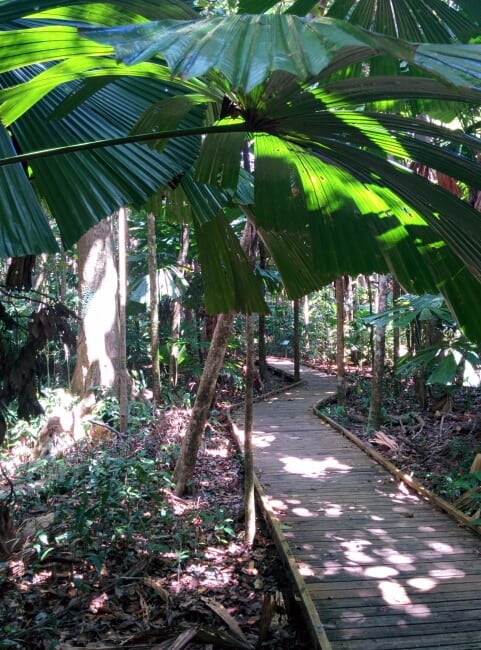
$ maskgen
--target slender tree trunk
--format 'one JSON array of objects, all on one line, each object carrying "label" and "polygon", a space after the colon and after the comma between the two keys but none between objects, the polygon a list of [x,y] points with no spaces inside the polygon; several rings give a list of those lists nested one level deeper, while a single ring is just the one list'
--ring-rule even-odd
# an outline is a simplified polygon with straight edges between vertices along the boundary
[{"label": "slender tree trunk", "polygon": [[[374,300],[371,280],[369,276],[365,276],[367,289],[368,293],[369,307],[369,313],[371,317],[374,312]],[[374,335],[373,328],[370,328],[370,358],[369,360],[372,367],[374,360]]]},{"label": "slender tree trunk", "polygon": [[346,401],[346,388],[345,365],[345,346],[344,323],[345,318],[344,297],[344,281],[343,277],[338,277],[335,281],[336,314],[337,314],[336,322],[337,338],[336,356],[337,372],[337,401],[340,405],[344,405]]},{"label": "slender tree trunk", "polygon": [[310,317],[309,297],[307,294],[303,299],[303,340],[304,352],[307,358],[310,359],[310,339],[309,335]]},{"label": "slender tree trunk", "polygon": [[35,265],[36,269],[35,277],[33,283],[33,289],[36,291],[41,291],[43,287],[44,292],[47,292],[48,290],[45,286],[46,272],[45,274],[48,256],[44,253],[39,256],[37,256]]},{"label": "slender tree trunk", "polygon": [[[205,363],[203,372],[192,411],[188,429],[184,437],[179,457],[174,472],[175,488],[174,493],[180,497],[185,491],[188,483],[193,478],[197,456],[201,440],[208,417],[211,404],[215,394],[215,389],[218,376],[223,363],[234,320],[234,312],[218,315],[215,328]],[[242,235],[241,246],[248,259],[253,263],[255,259],[256,235],[254,225],[247,221]],[[244,167],[249,168],[248,149],[243,147]]]},{"label": "slender tree trunk", "polygon": [[[393,361],[394,367],[399,360],[400,356],[400,327],[393,327]],[[398,281],[393,277],[393,307],[395,307],[399,298],[401,294],[401,287]]]},{"label": "slender tree trunk", "polygon": [[[256,520],[254,486],[253,426],[254,400],[254,322],[253,315],[246,315],[246,372],[245,395],[244,434],[244,470],[245,474],[244,485],[245,525],[246,542],[252,546],[256,530]],[[252,267],[254,267],[257,247],[257,234],[254,225],[247,221],[242,238],[242,247]]]},{"label": "slender tree trunk", "polygon": [[127,365],[126,320],[127,290],[127,240],[128,236],[127,213],[127,209],[123,207],[118,210],[118,266],[119,288],[118,294],[119,298],[119,335],[120,339],[119,362],[119,432],[124,434],[128,426],[129,403],[128,394],[128,385],[129,381]]},{"label": "slender tree trunk", "polygon": [[175,489],[175,494],[180,497],[185,491],[188,483],[193,477],[199,447],[215,391],[217,379],[224,360],[225,353],[230,336],[235,313],[231,313],[219,315],[207,356],[191,416],[188,429],[184,437],[179,457],[174,471]]},{"label": "slender tree trunk", "polygon": [[[178,379],[178,367],[179,347],[178,343],[180,336],[181,317],[182,307],[182,298],[178,297],[173,302],[171,337],[171,351],[169,359],[169,384],[172,389],[177,385]],[[185,223],[181,228],[180,247],[177,263],[180,275],[184,277],[185,266],[187,259],[189,244],[189,228]]]},{"label": "slender tree trunk", "polygon": [[[193,478],[197,455],[212,401],[214,397],[218,375],[222,366],[234,319],[234,312],[219,315],[216,323],[193,408],[188,428],[183,440],[181,449],[174,473],[175,487],[175,495],[180,496],[185,492],[188,482]],[[253,259],[255,248],[255,227],[247,221],[243,234],[241,244],[248,259]]]},{"label": "slender tree trunk", "polygon": [[255,499],[254,484],[254,468],[253,445],[252,437],[253,435],[253,398],[254,376],[254,336],[253,315],[246,315],[246,337],[247,341],[246,352],[245,400],[244,439],[244,493],[245,515],[245,532],[247,545],[251,546],[255,537],[256,527]]},{"label": "slender tree trunk", "polygon": [[114,255],[114,246],[111,219],[107,218],[101,221],[82,236],[78,244],[78,258],[79,290],[81,306],[82,327],[77,346],[77,358],[71,386],[73,392],[84,398],[91,394],[94,388],[99,386],[113,388],[118,394],[118,368],[120,348],[118,309],[118,278]]},{"label": "slender tree trunk", "polygon": [[[267,379],[267,362],[265,334],[266,333],[265,322],[265,314],[258,314],[258,347],[259,369],[260,378],[264,383]],[[259,264],[261,269],[265,269],[267,265],[267,258],[265,244],[259,239]]]},{"label": "slender tree trunk", "polygon": [[[375,343],[373,362],[372,379],[371,396],[370,407],[368,416],[367,431],[368,435],[373,435],[380,426],[382,422],[382,399],[383,395],[382,388],[382,384],[384,372],[385,350],[385,325],[376,326],[374,339]],[[383,275],[379,275],[378,288],[377,313],[385,311],[387,304],[387,297],[389,284],[387,276]]]},{"label": "slender tree trunk", "polygon": [[297,299],[293,301],[293,349],[294,371],[294,381],[300,381],[300,307],[299,300]]},{"label": "slender tree trunk", "polygon": [[60,253],[59,268],[60,276],[60,280],[59,297],[61,302],[65,303],[66,299],[67,287],[67,256],[63,248]]},{"label": "slender tree trunk", "polygon": [[159,324],[157,266],[157,256],[156,233],[155,214],[149,213],[147,217],[147,253],[149,284],[150,327],[151,351],[152,379],[152,390],[154,403],[159,404],[161,401],[161,381],[159,357]]}]

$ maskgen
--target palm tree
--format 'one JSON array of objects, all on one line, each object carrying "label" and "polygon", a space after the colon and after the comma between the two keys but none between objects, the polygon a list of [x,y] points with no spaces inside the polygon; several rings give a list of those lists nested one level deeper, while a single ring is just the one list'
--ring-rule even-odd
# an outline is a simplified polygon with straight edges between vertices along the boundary
[{"label": "palm tree", "polygon": [[[475,161],[426,141],[452,142],[470,153],[479,150],[479,140],[421,120],[379,110],[380,103],[404,99],[479,102],[479,94],[470,88],[480,60],[479,46],[416,45],[372,33],[332,17],[303,21],[294,12],[316,4],[297,1],[285,15],[270,14],[199,18],[186,4],[141,2],[139,6],[153,22],[89,31],[87,35],[109,45],[96,45],[78,38],[70,26],[58,25],[5,33],[16,52],[4,58],[2,81],[6,87],[27,79],[26,83],[3,90],[2,116],[10,125],[16,148],[25,151],[128,133],[143,112],[140,128],[152,137],[169,123],[191,138],[184,147],[173,137],[166,148],[157,139],[151,150],[139,144],[88,150],[80,154],[50,158],[27,156],[41,194],[45,197],[67,245],[120,203],[137,202],[197,161],[196,180],[233,187],[237,182],[241,147],[246,134],[252,137],[256,159],[253,219],[276,262],[291,296],[297,297],[344,273],[393,270],[405,288],[414,292],[442,290],[471,337],[478,337],[479,280],[481,273],[478,215],[463,203],[398,165],[411,158],[474,185],[480,171]],[[3,255],[52,248],[53,242],[39,204],[30,198],[23,230],[18,214],[4,211]],[[66,21],[107,24],[102,12],[67,1],[62,9],[28,19],[30,25]],[[35,6],[41,11],[55,2],[4,2],[0,8],[0,21],[11,26]],[[399,57],[419,73],[414,77],[366,77],[366,65],[374,71],[380,58],[399,70]],[[439,1],[445,10],[441,24],[451,17],[458,34],[467,37],[473,21]],[[211,301],[215,311],[243,305],[233,279],[223,298]],[[229,224],[219,219],[198,223],[198,235],[216,230],[217,243],[228,238]],[[24,170],[7,167],[4,174],[16,175],[10,197],[28,186]],[[60,81],[89,77],[71,101],[71,85],[56,87]],[[239,272],[235,251],[222,243],[223,259],[230,255],[233,277]],[[58,194],[59,177],[78,190],[66,196]],[[432,2],[422,2],[418,20],[428,20]],[[459,86],[453,89],[425,75],[430,71]],[[365,4],[359,0],[344,17],[354,20]],[[173,82],[158,55],[163,57],[182,82]],[[206,137],[198,156],[200,140],[191,134],[210,130],[214,132]],[[335,16],[346,3],[332,2],[327,14]],[[217,268],[203,255],[203,264],[213,278]],[[111,44],[125,64],[112,64]],[[11,233],[13,223],[29,236],[20,238]],[[5,131],[4,153],[15,148]],[[241,2],[241,9],[252,10],[252,2]],[[408,35],[430,34],[426,27]],[[34,102],[33,108],[20,118],[21,111]],[[439,28],[446,39],[455,32]],[[53,37],[45,46],[45,28]],[[112,6],[123,9],[126,3],[113,1]],[[131,103],[118,103],[119,96],[128,97]],[[55,65],[39,65],[46,60],[60,61]],[[402,23],[392,8],[394,24]]]},{"label": "palm tree", "polygon": [[[5,157],[17,150],[27,154],[2,160],[10,203],[1,224],[0,254],[17,254],[51,248],[54,242],[39,202],[35,202],[25,169],[9,164],[28,160],[41,195],[45,197],[67,245],[119,203],[138,202],[176,177],[190,193],[210,311],[262,311],[263,299],[222,208],[226,200],[241,207],[254,224],[278,267],[291,298],[299,297],[344,274],[393,271],[406,290],[414,293],[442,291],[470,338],[481,339],[481,216],[465,203],[409,171],[406,162],[413,160],[474,186],[481,170],[476,160],[481,140],[417,117],[411,111],[441,99],[444,106],[479,106],[480,46],[445,43],[456,36],[460,42],[469,39],[477,18],[469,13],[470,2],[459,2],[460,12],[441,0],[421,0],[414,15],[409,0],[397,3],[336,0],[326,4],[327,16],[300,19],[318,3],[296,0],[286,12],[203,17],[181,2],[129,2],[129,25],[120,27],[126,2],[109,2],[118,12],[103,13],[104,4],[81,5],[75,0],[47,13],[40,12],[59,3],[4,0],[0,5],[0,21],[10,30],[26,24],[28,29],[4,32],[8,47],[0,65],[2,86],[0,114],[15,140],[5,131],[0,142]],[[240,154],[246,138],[250,140],[255,161],[252,193],[240,175]],[[240,11],[275,9],[276,3],[241,0]],[[18,190],[30,191],[31,206],[23,213],[18,204]],[[65,188],[77,182],[78,190],[67,198],[57,192],[60,177]],[[85,39],[79,38],[71,23],[103,27],[81,31]],[[69,144],[88,141],[81,151]],[[416,44],[430,36],[436,44]],[[38,13],[19,23],[35,7]],[[388,33],[373,33],[359,24]],[[22,244],[17,235],[28,230]],[[32,154],[32,149],[55,149]],[[76,214],[72,224],[64,217]]]}]

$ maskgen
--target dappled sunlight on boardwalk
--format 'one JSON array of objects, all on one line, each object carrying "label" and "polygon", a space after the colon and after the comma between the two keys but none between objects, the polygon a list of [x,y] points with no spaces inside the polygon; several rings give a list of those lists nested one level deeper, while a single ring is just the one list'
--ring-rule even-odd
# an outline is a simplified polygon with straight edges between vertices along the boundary
[{"label": "dappled sunlight on boardwalk", "polygon": [[305,478],[319,478],[327,475],[331,472],[347,472],[353,468],[349,466],[341,463],[334,458],[329,457],[321,461],[317,461],[310,458],[285,457],[279,459],[284,465],[284,471],[294,474],[298,474]]},{"label": "dappled sunlight on boardwalk", "polygon": [[255,457],[257,472],[270,508],[280,519],[284,533],[334,650],[401,650],[407,648],[474,650],[481,647],[481,541],[392,477],[345,438],[315,417],[311,410],[323,394],[334,391],[332,378],[308,370],[303,372],[306,384],[255,407]]}]

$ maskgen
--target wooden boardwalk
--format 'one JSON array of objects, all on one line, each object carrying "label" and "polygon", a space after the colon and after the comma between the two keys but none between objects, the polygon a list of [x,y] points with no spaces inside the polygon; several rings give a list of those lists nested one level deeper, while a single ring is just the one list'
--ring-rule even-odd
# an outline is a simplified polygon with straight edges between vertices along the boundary
[{"label": "wooden boardwalk", "polygon": [[[335,391],[335,379],[302,367],[303,384],[255,406],[255,459],[257,475],[270,508],[279,518],[290,551],[306,585],[308,594],[322,623],[318,647],[336,650],[396,650],[418,648],[429,650],[481,650],[481,539],[408,489],[340,433],[316,417],[312,410],[319,400]],[[287,360],[270,360],[272,365],[292,371],[292,364]]]}]

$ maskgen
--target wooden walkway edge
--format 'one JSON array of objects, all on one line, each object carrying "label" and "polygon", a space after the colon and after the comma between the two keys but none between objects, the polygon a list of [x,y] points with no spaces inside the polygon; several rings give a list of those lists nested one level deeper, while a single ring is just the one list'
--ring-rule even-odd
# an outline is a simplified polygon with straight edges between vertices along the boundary
[{"label": "wooden walkway edge", "polygon": [[[481,540],[395,478],[336,429],[321,421],[313,411],[322,398],[335,393],[335,379],[303,366],[300,384],[255,405],[254,422],[255,461],[259,494],[277,545],[292,573],[294,585],[307,617],[313,641],[308,650],[402,650],[416,648],[447,650],[475,650],[481,647]],[[289,372],[293,368],[290,360],[270,359],[270,364]],[[241,428],[241,412],[233,414]]]}]

